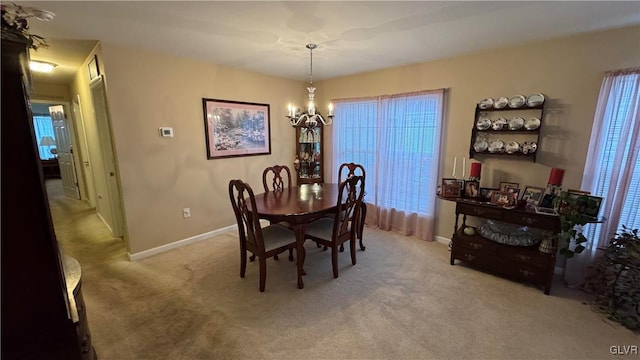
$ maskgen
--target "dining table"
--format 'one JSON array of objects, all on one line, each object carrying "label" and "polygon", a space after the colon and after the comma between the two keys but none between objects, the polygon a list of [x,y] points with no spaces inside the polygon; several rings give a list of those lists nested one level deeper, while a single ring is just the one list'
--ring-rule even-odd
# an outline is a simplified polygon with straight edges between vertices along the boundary
[{"label": "dining table", "polygon": [[302,277],[305,273],[303,268],[304,264],[303,247],[304,246],[306,225],[315,220],[324,217],[337,211],[337,201],[339,190],[339,184],[331,183],[315,183],[289,187],[275,191],[269,191],[255,195],[256,209],[248,209],[262,219],[268,220],[272,223],[286,222],[291,225],[296,237],[296,256],[298,289],[304,288],[304,283]]}]

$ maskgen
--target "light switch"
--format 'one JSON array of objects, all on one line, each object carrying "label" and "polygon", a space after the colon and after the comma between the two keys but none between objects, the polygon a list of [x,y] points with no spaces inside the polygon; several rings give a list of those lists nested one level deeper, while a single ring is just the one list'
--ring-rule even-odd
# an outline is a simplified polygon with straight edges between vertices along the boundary
[{"label": "light switch", "polygon": [[173,128],[171,127],[160,127],[159,129],[161,138],[162,137],[173,137]]}]

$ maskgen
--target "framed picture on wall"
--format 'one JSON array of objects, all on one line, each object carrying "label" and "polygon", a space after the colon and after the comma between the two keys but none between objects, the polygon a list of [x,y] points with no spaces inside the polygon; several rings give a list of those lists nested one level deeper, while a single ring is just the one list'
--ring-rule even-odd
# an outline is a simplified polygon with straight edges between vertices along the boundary
[{"label": "framed picture on wall", "polygon": [[270,132],[270,104],[265,104],[203,98],[203,105],[207,158],[210,159],[271,154]]}]

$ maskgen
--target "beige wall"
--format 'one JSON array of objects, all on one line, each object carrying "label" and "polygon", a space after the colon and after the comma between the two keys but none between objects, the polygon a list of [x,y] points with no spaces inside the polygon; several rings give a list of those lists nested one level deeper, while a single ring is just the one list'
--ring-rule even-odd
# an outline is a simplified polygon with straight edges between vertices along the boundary
[{"label": "beige wall", "polygon": [[[298,101],[303,83],[258,74],[222,66],[102,43],[102,52],[113,133],[124,202],[124,210],[128,231],[126,236],[129,252],[133,254],[235,224],[228,195],[228,181],[233,178],[245,179],[258,193],[262,187],[261,176],[263,168],[275,164],[291,164],[294,156],[294,131],[285,119],[287,103]],[[206,154],[202,98],[220,99],[270,104],[272,155],[207,160]],[[174,128],[174,138],[160,138],[157,128],[166,126]],[[183,219],[182,208],[191,207],[191,218]]]},{"label": "beige wall", "polygon": [[[480,100],[489,97],[495,98],[520,94],[527,95],[538,92],[545,94],[547,101],[537,162],[491,158],[477,159],[483,162],[481,183],[482,187],[497,187],[500,181],[518,182],[522,185],[546,186],[550,167],[558,167],[566,169],[563,187],[576,189],[580,187],[596,102],[604,71],[640,65],[640,27],[634,26],[616,30],[583,35],[492,50],[470,55],[318,82],[317,87],[323,91],[319,96],[319,103],[324,103],[327,98],[334,99],[399,93],[425,89],[448,88],[448,100],[443,153],[439,166],[441,176],[451,176],[454,156],[458,157],[458,167],[463,156],[467,159],[476,103]],[[436,235],[449,238],[453,230],[454,218],[454,203],[438,200]]]}]

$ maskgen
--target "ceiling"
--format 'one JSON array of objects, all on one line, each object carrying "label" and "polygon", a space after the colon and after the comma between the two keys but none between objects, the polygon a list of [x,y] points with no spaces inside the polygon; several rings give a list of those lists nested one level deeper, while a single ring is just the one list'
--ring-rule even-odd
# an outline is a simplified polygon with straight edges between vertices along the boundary
[{"label": "ceiling", "polygon": [[34,74],[35,81],[68,82],[97,41],[130,47],[134,47],[201,60],[281,77],[302,80],[309,80],[309,51],[304,47],[308,43],[319,44],[313,55],[313,79],[318,80],[450,57],[499,47],[593,31],[640,24],[640,1],[613,2],[609,1],[416,1],[410,2],[388,1],[256,1],[119,1],[16,1],[19,5],[52,11],[56,16],[49,22],[34,20],[29,21],[31,32],[46,38],[51,46],[31,53],[32,59],[48,60],[59,64],[52,78],[45,79]]}]

